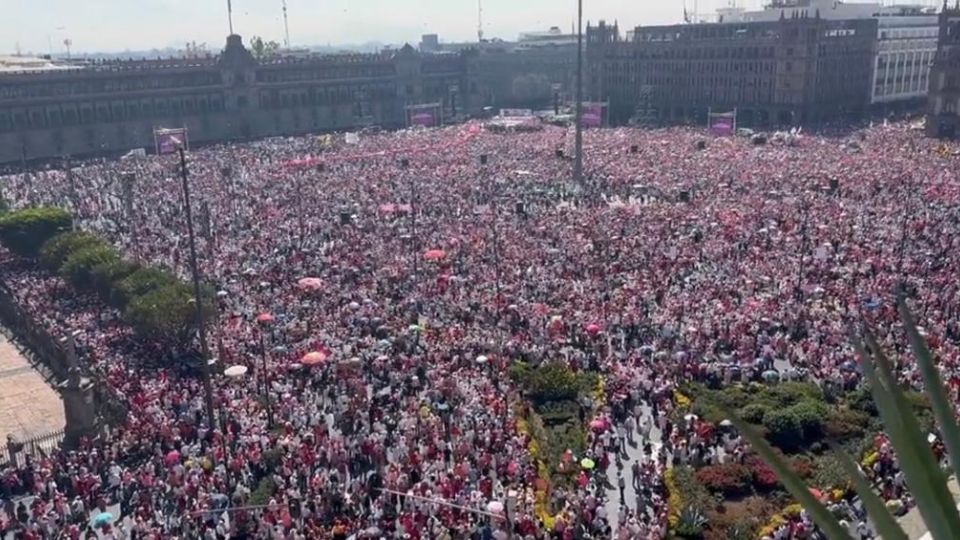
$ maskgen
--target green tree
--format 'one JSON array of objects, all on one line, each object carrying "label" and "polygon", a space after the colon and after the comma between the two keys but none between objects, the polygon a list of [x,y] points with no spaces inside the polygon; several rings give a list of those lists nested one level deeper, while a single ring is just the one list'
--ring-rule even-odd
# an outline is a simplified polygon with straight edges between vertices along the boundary
[{"label": "green tree", "polygon": [[785,410],[772,410],[767,413],[764,418],[763,425],[768,431],[767,436],[774,445],[785,451],[792,451],[800,448],[803,442],[803,431],[800,420],[794,411],[787,409]]},{"label": "green tree", "polygon": [[[197,327],[197,319],[193,292],[191,287],[180,282],[162,287],[132,298],[125,311],[125,318],[140,338],[161,343],[182,350],[189,347]],[[204,303],[205,315],[208,321],[214,312],[212,299],[208,296]]]},{"label": "green tree", "polygon": [[56,235],[45,243],[40,250],[40,260],[44,266],[53,271],[59,271],[68,258],[77,251],[91,247],[105,247],[109,244],[102,239],[91,233],[83,231],[70,231]]},{"label": "green tree", "polygon": [[277,56],[280,50],[280,44],[275,41],[264,41],[262,37],[258,36],[253,36],[250,43],[250,47],[251,53],[257,60],[261,60],[276,56]]},{"label": "green tree", "polygon": [[68,257],[60,269],[60,276],[79,289],[92,289],[94,285],[92,271],[96,266],[106,263],[120,262],[120,256],[115,250],[108,246],[92,245],[75,252]]},{"label": "green tree", "polygon": [[173,274],[154,267],[143,267],[133,272],[124,278],[114,287],[110,298],[113,305],[120,309],[125,309],[133,299],[159,289],[177,284],[179,279]]},{"label": "green tree", "polygon": [[48,207],[35,207],[7,213],[0,217],[0,243],[18,255],[29,257],[35,257],[42,246],[52,237],[71,228],[72,224],[72,217],[68,212],[60,208]]},{"label": "green tree", "polygon": [[92,285],[103,300],[109,302],[115,289],[122,280],[142,268],[139,264],[124,260],[115,260],[106,262],[96,265],[92,270]]}]

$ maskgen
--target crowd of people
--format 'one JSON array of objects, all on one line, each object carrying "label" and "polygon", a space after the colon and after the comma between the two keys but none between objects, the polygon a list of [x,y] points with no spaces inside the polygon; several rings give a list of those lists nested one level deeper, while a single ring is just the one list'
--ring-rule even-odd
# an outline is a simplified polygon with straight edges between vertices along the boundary
[{"label": "crowd of people", "polygon": [[[3,469],[1,528],[23,538],[257,538],[663,538],[667,524],[661,473],[674,462],[736,459],[744,444],[737,438],[700,440],[693,425],[672,425],[668,417],[676,384],[688,379],[749,380],[773,370],[847,388],[860,383],[847,337],[850,323],[866,320],[884,346],[903,351],[893,293],[906,290],[955,395],[959,386],[960,167],[950,149],[900,124],[870,128],[842,137],[803,136],[784,144],[758,146],[743,138],[704,139],[701,129],[593,129],[585,136],[585,181],[572,183],[568,130],[554,126],[530,133],[490,133],[471,123],[449,128],[373,134],[327,149],[309,137],[207,147],[187,152],[201,274],[217,289],[218,313],[207,329],[218,367],[245,366],[244,377],[213,376],[217,426],[208,426],[202,381],[161,361],[166,353],[136,338],[115,310],[27,263],[5,255],[0,276],[24,307],[55,336],[73,335],[82,361],[108,384],[129,409],[127,421],[80,448]],[[177,158],[159,157],[81,163],[70,174],[54,169],[0,178],[4,197],[15,205],[42,204],[70,208],[81,228],[102,233],[132,258],[190,275],[187,231]],[[536,509],[537,466],[517,425],[518,390],[506,375],[511,360],[554,362],[604,374],[607,400],[595,412],[609,427],[591,431],[590,449],[599,466],[570,488],[553,490],[550,528]],[[907,383],[920,384],[920,376],[904,351],[900,374]],[[131,205],[126,204],[122,177],[135,172]],[[623,467],[620,487],[608,480],[607,467]],[[900,478],[888,461],[877,472]],[[642,451],[624,467],[631,444]],[[629,482],[638,500],[623,496]],[[308,352],[320,362],[301,363]]]}]

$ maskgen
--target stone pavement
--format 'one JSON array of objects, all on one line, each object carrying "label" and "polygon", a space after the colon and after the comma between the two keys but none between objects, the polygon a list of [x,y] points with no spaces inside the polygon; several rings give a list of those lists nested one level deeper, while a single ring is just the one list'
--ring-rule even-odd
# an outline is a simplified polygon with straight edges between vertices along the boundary
[{"label": "stone pavement", "polygon": [[[634,445],[628,444],[626,456],[622,456],[623,467],[621,471],[625,481],[624,498],[628,508],[636,510],[639,505],[639,496],[632,484],[631,465],[642,458],[642,449],[645,442],[639,434],[634,433]],[[614,531],[618,531],[619,518],[621,511],[620,499],[617,476],[618,468],[615,461],[615,457],[611,453],[611,464],[607,470],[608,489],[606,502],[607,518]],[[644,402],[642,406],[643,418],[649,418],[653,425],[650,435],[650,441],[655,456],[662,444],[662,435],[658,426],[652,417],[652,412],[648,403]]]},{"label": "stone pavement", "polygon": [[62,401],[59,395],[46,383],[44,379],[6,336],[0,333],[0,444],[5,444],[7,434],[13,434],[21,440],[27,440],[33,437],[43,435],[63,429],[65,424],[65,419]]}]

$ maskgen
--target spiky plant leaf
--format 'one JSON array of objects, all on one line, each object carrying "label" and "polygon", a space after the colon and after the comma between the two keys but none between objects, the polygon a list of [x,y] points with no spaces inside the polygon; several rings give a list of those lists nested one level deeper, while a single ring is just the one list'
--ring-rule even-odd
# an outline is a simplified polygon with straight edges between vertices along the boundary
[{"label": "spiky plant leaf", "polygon": [[827,535],[832,540],[845,540],[851,538],[849,534],[823,504],[816,499],[802,480],[781,457],[776,454],[768,442],[750,425],[741,419],[727,407],[720,406],[721,410],[770,467],[791,495],[809,512],[814,521]]},{"label": "spiky plant leaf", "polygon": [[910,340],[911,347],[923,377],[926,392],[930,399],[933,412],[949,456],[951,465],[954,471],[960,471],[960,431],[951,405],[947,396],[939,373],[935,366],[930,352],[925,341],[918,331],[916,323],[904,300],[901,296],[898,300],[898,309],[906,332]]},{"label": "spiky plant leaf", "polygon": [[855,489],[873,523],[881,537],[886,540],[908,540],[908,537],[859,469],[851,457],[842,451],[836,449],[835,453],[841,466],[852,481]]},{"label": "spiky plant leaf", "polygon": [[867,352],[859,339],[854,339],[854,346],[862,361],[863,372],[869,384],[887,433],[896,452],[898,461],[925,523],[936,540],[952,540],[951,531],[960,531],[960,519],[946,486],[945,479],[936,466],[935,460],[912,412],[892,374],[889,364],[872,335],[866,330],[865,337],[872,348],[872,354]]}]

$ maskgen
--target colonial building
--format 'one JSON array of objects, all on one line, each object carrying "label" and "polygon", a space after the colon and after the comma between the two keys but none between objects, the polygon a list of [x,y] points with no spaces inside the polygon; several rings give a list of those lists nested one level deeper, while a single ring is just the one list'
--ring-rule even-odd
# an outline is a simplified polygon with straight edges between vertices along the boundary
[{"label": "colonial building", "polygon": [[940,30],[938,48],[931,72],[930,79],[927,125],[928,134],[935,137],[952,138],[960,137],[960,1],[952,8],[948,8],[946,3],[940,17]]},{"label": "colonial building", "polygon": [[602,23],[588,27],[587,54],[589,67],[588,98],[593,101],[609,101],[613,122],[624,121],[639,108],[656,112],[661,122],[685,122],[706,123],[709,111],[738,110],[738,126],[813,125],[838,119],[859,117],[865,112],[869,99],[877,21],[873,19],[837,21],[814,16],[783,17],[773,22],[715,23],[644,27],[636,27],[628,40],[621,37],[618,26]]},{"label": "colonial building", "polygon": [[132,148],[154,148],[154,128],[187,127],[191,144],[356,128],[362,126],[402,127],[408,124],[413,106],[435,104],[425,110],[441,119],[476,113],[482,106],[476,76],[476,53],[471,51],[442,55],[422,55],[409,46],[380,54],[333,55],[304,58],[279,58],[258,62],[244,46],[240,36],[232,34],[220,56],[197,59],[185,59],[100,62],[66,69],[46,70],[0,71],[0,163],[125,151]]}]

